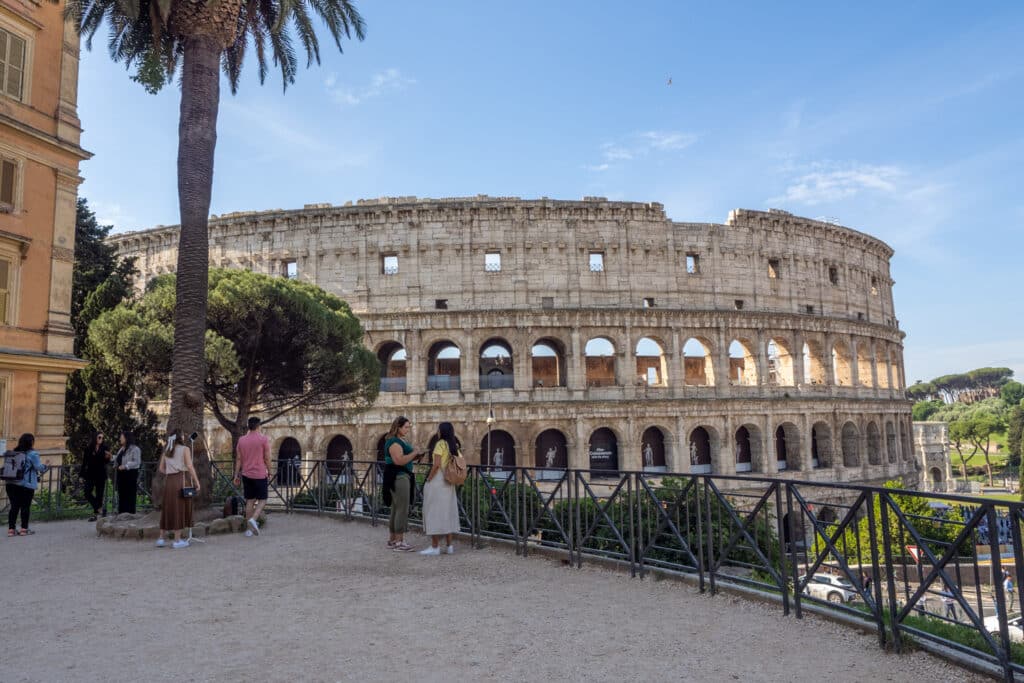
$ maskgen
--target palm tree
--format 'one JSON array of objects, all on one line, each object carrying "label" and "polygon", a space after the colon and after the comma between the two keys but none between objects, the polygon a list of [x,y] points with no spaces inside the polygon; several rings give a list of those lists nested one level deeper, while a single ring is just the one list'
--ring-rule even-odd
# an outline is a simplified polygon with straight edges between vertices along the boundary
[{"label": "palm tree", "polygon": [[[307,67],[320,62],[319,42],[311,17],[319,16],[340,52],[342,37],[364,39],[364,21],[351,0],[66,0],[65,16],[74,23],[89,49],[95,32],[105,22],[110,26],[109,48],[112,59],[135,71],[131,78],[153,93],[174,79],[180,63],[181,89],[177,167],[180,222],[169,428],[181,427],[185,433],[203,432],[203,382],[206,370],[204,348],[208,282],[208,219],[212,189],[217,117],[220,97],[220,69],[224,71],[234,95],[247,51],[251,46],[256,57],[261,84],[268,73],[268,55],[280,70],[285,88],[294,81],[298,69],[293,35],[297,37],[307,58]],[[203,502],[209,502],[212,474],[202,438],[196,442],[196,467],[202,481]]]}]

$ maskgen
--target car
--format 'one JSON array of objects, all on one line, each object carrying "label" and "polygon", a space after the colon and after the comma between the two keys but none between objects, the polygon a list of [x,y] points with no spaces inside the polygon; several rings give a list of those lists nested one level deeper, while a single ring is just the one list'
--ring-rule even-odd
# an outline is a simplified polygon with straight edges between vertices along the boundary
[{"label": "car", "polygon": [[854,585],[845,578],[825,573],[815,573],[807,582],[802,593],[818,599],[825,600],[832,603],[841,604],[849,603],[860,596]]},{"label": "car", "polygon": [[[1010,615],[1008,622],[1008,634],[1011,642],[1024,642],[1024,617],[1019,613],[1015,613]],[[995,614],[984,618],[983,622],[986,630],[996,639],[1000,638],[998,617]]]}]

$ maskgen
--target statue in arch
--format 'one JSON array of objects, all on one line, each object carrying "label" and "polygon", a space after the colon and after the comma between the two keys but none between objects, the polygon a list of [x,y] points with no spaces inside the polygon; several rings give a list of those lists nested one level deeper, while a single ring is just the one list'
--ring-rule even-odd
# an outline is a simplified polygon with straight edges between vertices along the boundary
[{"label": "statue in arch", "polygon": [[551,446],[547,451],[545,455],[545,468],[553,468],[557,455],[557,451],[555,447]]},{"label": "statue in arch", "polygon": [[494,452],[492,460],[492,464],[493,468],[497,470],[501,470],[503,466],[503,460],[504,452],[503,447],[498,447]]},{"label": "statue in arch", "polygon": [[690,457],[691,465],[697,465],[698,458],[697,451],[697,447],[695,442],[691,440],[690,445]]},{"label": "statue in arch", "polygon": [[643,463],[645,467],[653,467],[653,449],[650,443],[644,443],[642,452],[643,454]]}]

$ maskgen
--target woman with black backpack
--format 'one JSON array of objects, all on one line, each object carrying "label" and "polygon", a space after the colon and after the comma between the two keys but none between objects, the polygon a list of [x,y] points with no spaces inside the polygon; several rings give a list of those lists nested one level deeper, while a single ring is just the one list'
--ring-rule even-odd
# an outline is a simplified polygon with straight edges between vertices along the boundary
[{"label": "woman with black backpack", "polygon": [[[10,510],[8,516],[8,537],[30,535],[35,533],[29,529],[29,522],[30,510],[35,491],[38,487],[38,475],[47,472],[47,466],[41,462],[39,454],[34,449],[34,435],[30,433],[24,433],[19,439],[15,452],[24,454],[23,463],[23,475],[19,481],[6,481],[6,492],[10,502]],[[21,527],[20,531],[16,531],[16,520],[20,513]]]}]

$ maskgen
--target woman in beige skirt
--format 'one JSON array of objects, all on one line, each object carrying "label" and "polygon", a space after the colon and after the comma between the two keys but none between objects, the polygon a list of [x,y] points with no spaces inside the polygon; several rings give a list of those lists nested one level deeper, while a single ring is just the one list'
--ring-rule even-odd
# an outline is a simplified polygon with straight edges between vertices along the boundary
[{"label": "woman in beige skirt", "polygon": [[461,444],[455,435],[452,423],[442,422],[437,433],[431,438],[428,448],[432,456],[432,465],[425,482],[423,508],[424,533],[431,536],[431,547],[419,551],[421,555],[440,555],[442,551],[440,544],[443,537],[445,541],[445,553],[454,554],[453,535],[459,531],[460,525],[456,495],[456,487],[445,481],[444,470],[451,455],[460,452]]},{"label": "woman in beige skirt", "polygon": [[192,526],[192,499],[182,497],[182,489],[187,486],[194,487],[198,494],[200,487],[193,463],[191,449],[184,445],[184,435],[179,428],[169,435],[167,444],[159,464],[159,472],[166,476],[165,480],[160,522],[160,535],[156,543],[156,547],[165,547],[166,543],[165,538],[168,534],[177,536],[171,547],[177,549],[188,547],[189,543],[184,537],[184,530]]}]

